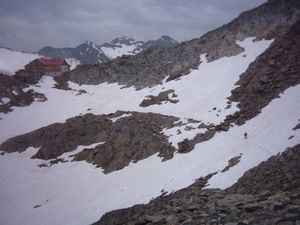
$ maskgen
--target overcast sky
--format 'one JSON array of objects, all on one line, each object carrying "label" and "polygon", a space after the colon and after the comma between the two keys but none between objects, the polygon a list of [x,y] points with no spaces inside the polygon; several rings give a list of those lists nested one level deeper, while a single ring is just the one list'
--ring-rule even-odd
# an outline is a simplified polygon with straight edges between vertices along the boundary
[{"label": "overcast sky", "polygon": [[254,8],[268,0],[149,0],[0,0],[0,46],[12,48],[14,50],[30,52],[36,52],[45,46],[60,47],[75,47],[86,41],[91,41],[98,45],[111,41],[115,38],[125,36],[131,36],[144,41],[157,39],[164,35],[168,35],[179,42],[189,40],[193,38],[199,37],[205,33],[231,21],[238,16],[241,12]]}]

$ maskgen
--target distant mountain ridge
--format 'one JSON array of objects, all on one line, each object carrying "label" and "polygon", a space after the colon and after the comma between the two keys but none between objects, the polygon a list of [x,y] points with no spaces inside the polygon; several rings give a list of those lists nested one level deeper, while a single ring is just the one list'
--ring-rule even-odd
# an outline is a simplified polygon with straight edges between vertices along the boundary
[{"label": "distant mountain ridge", "polygon": [[88,41],[74,48],[55,48],[47,46],[39,50],[37,54],[50,58],[74,58],[80,61],[81,64],[94,64],[106,62],[119,56],[126,55],[134,55],[142,51],[151,47],[160,46],[170,46],[178,44],[174,39],[166,35],[165,35],[156,40],[150,40],[146,42],[136,39],[132,37],[124,36],[113,40],[109,43],[105,43],[101,45],[96,45],[95,43]]}]

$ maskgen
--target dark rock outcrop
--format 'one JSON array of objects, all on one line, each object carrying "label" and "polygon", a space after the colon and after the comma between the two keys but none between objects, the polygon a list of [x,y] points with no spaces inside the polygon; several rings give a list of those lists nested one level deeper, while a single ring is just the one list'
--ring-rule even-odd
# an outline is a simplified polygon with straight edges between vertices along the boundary
[{"label": "dark rock outcrop", "polygon": [[[9,139],[0,145],[0,149],[8,153],[17,151],[19,152],[24,151],[29,147],[39,148],[38,152],[32,157],[47,160],[56,158],[64,153],[75,150],[77,146],[82,145],[88,146],[95,143],[101,143],[93,148],[87,148],[73,156],[75,161],[85,160],[98,166],[103,168],[106,173],[121,169],[132,161],[136,162],[156,153],[165,160],[172,158],[176,149],[169,143],[167,137],[161,133],[162,129],[174,127],[174,122],[179,118],[150,113],[124,112],[118,111],[116,113],[107,115],[98,115],[88,114],[68,119],[64,124],[58,123],[44,127],[32,132]],[[117,121],[112,121],[118,117]]]},{"label": "dark rock outcrop", "polygon": [[163,103],[161,102],[169,102],[175,104],[179,102],[179,100],[176,100],[170,99],[169,94],[173,93],[172,94],[172,97],[177,97],[177,96],[174,91],[175,90],[166,90],[168,91],[160,92],[158,96],[152,96],[154,95],[146,96],[146,100],[145,98],[140,105],[142,107],[148,107],[148,106],[157,104],[159,105]]},{"label": "dark rock outcrop", "polygon": [[40,79],[42,78],[43,74],[44,73],[32,73],[28,71],[26,71],[23,69],[16,71],[15,75],[13,77],[22,82],[29,84],[37,84]]},{"label": "dark rock outcrop", "polygon": [[234,157],[229,160],[228,163],[228,165],[220,172],[225,172],[227,171],[232,167],[239,163],[240,161],[241,156],[240,155],[235,157]]},{"label": "dark rock outcrop", "polygon": [[27,91],[22,90],[30,86],[28,84],[21,81],[12,76],[5,75],[0,73],[0,112],[5,113],[11,112],[15,106],[18,107],[22,107],[30,105],[34,100],[41,101],[46,101],[47,99],[45,95],[40,93],[38,93],[31,89]]},{"label": "dark rock outcrop", "polygon": [[203,133],[198,133],[193,139],[187,140],[189,139],[184,139],[184,140],[178,143],[178,152],[181,153],[187,153],[193,150],[196,144],[199,143],[210,140],[214,136],[216,132],[213,130],[209,130],[209,127],[206,128],[208,129],[207,131]]},{"label": "dark rock outcrop", "polygon": [[116,113],[105,115],[100,115],[86,114],[82,116],[77,116],[69,119],[64,123],[58,123],[47,126],[23,135],[18,136],[8,139],[0,145],[0,150],[7,153],[24,151],[29,147],[39,148],[38,152],[32,157],[47,160],[53,159],[60,160],[58,157],[64,153],[74,151],[78,145],[88,146],[96,143],[100,143],[94,147],[86,148],[82,151],[72,156],[74,161],[80,161],[84,160],[97,166],[103,168],[105,173],[107,173],[124,168],[131,162],[136,162],[146,158],[156,153],[161,157],[163,161],[171,159],[175,150],[179,153],[187,153],[194,149],[195,144],[211,139],[215,134],[211,127],[204,125],[207,131],[196,135],[193,139],[189,140],[186,139],[178,143],[178,150],[168,141],[168,137],[163,134],[162,130],[177,127],[185,126],[185,129],[193,129],[187,124],[200,122],[191,119],[186,123],[176,122],[179,118],[152,113],[127,112],[117,111]]}]

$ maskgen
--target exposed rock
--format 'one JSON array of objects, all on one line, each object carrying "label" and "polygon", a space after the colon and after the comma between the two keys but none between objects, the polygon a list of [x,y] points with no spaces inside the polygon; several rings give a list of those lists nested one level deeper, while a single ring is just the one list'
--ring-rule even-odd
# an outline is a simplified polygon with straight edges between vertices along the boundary
[{"label": "exposed rock", "polygon": [[178,152],[181,153],[187,153],[193,150],[195,145],[195,144],[210,140],[215,134],[216,132],[212,130],[208,130],[204,133],[200,133],[196,134],[196,136],[192,139],[191,140],[185,139],[182,141],[178,143]]},{"label": "exposed rock", "polygon": [[[17,151],[19,152],[24,151],[29,147],[39,148],[38,152],[32,157],[46,160],[58,158],[62,153],[73,151],[77,146],[82,145],[88,146],[95,143],[105,142],[93,148],[87,148],[73,156],[75,161],[85,160],[98,166],[103,168],[106,173],[121,169],[132,161],[136,162],[156,153],[165,160],[171,159],[176,150],[168,141],[167,137],[161,133],[162,129],[174,127],[174,122],[179,118],[151,113],[123,112],[118,111],[116,113],[107,115],[98,115],[88,114],[68,119],[64,124],[56,123],[29,133],[15,137],[9,139],[0,145],[1,150],[9,153]],[[51,165],[57,161],[52,161]]]},{"label": "exposed rock", "polygon": [[151,96],[146,96],[146,100],[145,98],[140,105],[142,107],[147,107],[151,105],[157,104],[159,105],[163,103],[161,102],[169,102],[174,104],[179,102],[179,100],[174,100],[169,98],[169,94],[173,93],[172,97],[177,97],[177,96],[174,92],[174,90],[166,90],[168,91],[160,92],[158,96],[154,96],[150,95]]},{"label": "exposed rock", "polygon": [[268,49],[257,58],[240,77],[240,80],[235,84],[239,86],[233,90],[232,95],[228,98],[232,101],[240,102],[238,104],[240,111],[228,116],[225,120],[225,122],[218,126],[225,128],[231,123],[235,123],[240,125],[259,114],[263,108],[271,102],[274,98],[278,98],[281,93],[288,88],[296,85],[300,83],[300,59],[299,55],[300,43],[300,19],[291,28],[282,38],[275,40]]},{"label": "exposed rock", "polygon": [[5,113],[12,111],[14,106],[21,107],[27,106],[31,104],[34,100],[41,101],[46,101],[47,99],[45,95],[40,93],[35,92],[31,89],[26,92],[22,89],[29,87],[29,85],[16,79],[15,77],[6,75],[0,73],[0,112]]},{"label": "exposed rock", "polygon": [[94,65],[80,65],[70,72],[54,79],[59,83],[57,86],[62,87],[66,85],[66,81],[70,80],[79,84],[99,84],[104,82],[113,83],[117,83],[121,85],[126,85],[127,87],[134,86],[139,89],[160,84],[167,74],[180,74],[180,75],[189,73],[191,68],[197,68],[200,62],[199,54],[197,49],[192,47],[188,47],[190,52],[186,52],[186,47],[182,45],[177,45],[173,47],[165,47],[159,46],[148,49],[134,56],[122,56],[108,62]]},{"label": "exposed rock", "polygon": [[296,125],[293,129],[294,130],[300,129],[300,123]]},{"label": "exposed rock", "polygon": [[[16,72],[16,75],[14,75],[14,79],[15,78],[20,81],[25,83],[32,84],[37,84],[40,79],[42,78],[43,74],[44,73],[32,73],[28,71],[22,70],[20,70]],[[20,74],[19,71],[22,71]]]},{"label": "exposed rock", "polygon": [[227,171],[232,167],[239,163],[241,156],[238,156],[234,157],[228,161],[228,165],[220,172],[224,172]]},{"label": "exposed rock", "polygon": [[[88,146],[92,144],[99,143],[96,147],[87,147],[77,154],[72,155],[74,161],[80,161],[84,160],[97,166],[103,168],[105,173],[107,173],[124,168],[131,162],[137,162],[150,156],[156,153],[162,158],[162,161],[172,159],[175,151],[179,153],[187,153],[194,149],[195,144],[211,139],[216,134],[211,125],[205,125],[206,131],[198,134],[191,140],[186,139],[178,143],[178,150],[168,141],[168,137],[163,134],[163,129],[167,129],[185,126],[185,130],[197,129],[187,125],[191,123],[199,123],[200,121],[188,119],[187,123],[178,122],[179,118],[152,113],[127,112],[117,111],[118,112],[106,115],[100,115],[86,114],[82,116],[77,116],[69,119],[64,123],[58,123],[50,125],[20,136],[10,138],[0,145],[0,150],[8,153],[25,151],[29,147],[39,148],[38,152],[31,157],[47,160],[54,159],[50,161],[50,166],[59,162],[67,161],[59,157],[64,153],[74,151],[78,145]],[[40,167],[49,166],[41,163]]]}]

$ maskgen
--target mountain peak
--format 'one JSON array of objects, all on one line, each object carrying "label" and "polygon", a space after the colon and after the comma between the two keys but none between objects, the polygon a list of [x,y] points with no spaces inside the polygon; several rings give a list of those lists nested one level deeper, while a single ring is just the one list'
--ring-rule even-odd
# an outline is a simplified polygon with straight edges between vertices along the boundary
[{"label": "mountain peak", "polygon": [[83,64],[93,64],[101,62],[105,62],[122,55],[131,55],[136,54],[150,47],[159,45],[164,46],[169,46],[179,43],[167,35],[165,35],[154,41],[150,41],[146,42],[142,41],[130,36],[125,36],[119,37],[114,39],[110,42],[105,43],[101,45],[98,45],[90,41],[86,41],[75,48],[61,48],[45,47],[38,51],[39,54],[45,57],[55,58],[74,58],[78,60]]},{"label": "mountain peak", "polygon": [[146,49],[150,47],[161,46],[169,47],[170,46],[178,44],[179,43],[167,35],[164,35],[159,38],[160,39],[155,40],[151,40],[146,42],[142,47],[142,48]]},{"label": "mountain peak", "polygon": [[143,42],[141,41],[140,41],[132,37],[128,36],[124,36],[122,37],[116,38],[110,42],[113,44],[122,44],[129,45],[139,42]]},{"label": "mountain peak", "polygon": [[85,42],[84,43],[84,44],[88,44],[89,45],[93,43],[91,41],[87,41]]},{"label": "mountain peak", "polygon": [[177,44],[178,42],[174,40],[174,39],[167,35],[164,35],[162,36],[157,40],[161,41],[168,42],[172,43]]}]

